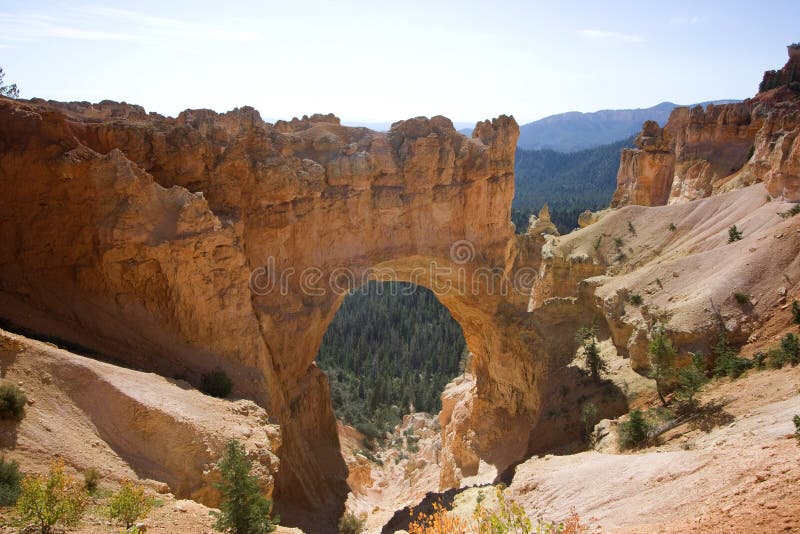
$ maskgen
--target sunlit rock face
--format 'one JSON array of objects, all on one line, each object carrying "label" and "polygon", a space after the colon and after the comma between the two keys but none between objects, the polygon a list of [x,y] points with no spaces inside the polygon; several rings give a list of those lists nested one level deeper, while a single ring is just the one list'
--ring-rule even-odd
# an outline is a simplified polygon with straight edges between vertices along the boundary
[{"label": "sunlit rock face", "polygon": [[636,141],[637,148],[623,150],[612,206],[636,205],[655,206],[695,200],[762,181],[772,196],[795,202],[800,200],[800,81],[800,62],[790,48],[790,59],[783,69],[765,73],[762,89],[755,97],[740,103],[690,108],[676,108],[662,129],[653,121],[646,122]]},{"label": "sunlit rock face", "polygon": [[313,362],[323,335],[346,291],[370,278],[389,276],[432,288],[463,329],[472,353],[475,382],[452,422],[459,430],[442,429],[449,483],[472,475],[476,457],[500,471],[525,455],[538,410],[548,359],[537,353],[537,333],[526,311],[543,237],[515,237],[510,219],[517,124],[509,116],[478,123],[471,139],[458,134],[446,117],[416,118],[396,123],[385,133],[342,126],[332,114],[266,124],[251,107],[220,114],[206,110],[189,110],[174,119],[146,113],[141,107],[111,102],[93,104],[0,100],[0,316],[15,325],[67,340],[126,364],[197,382],[202,373],[220,367],[235,381],[234,394],[258,401],[282,429],[281,468],[276,480],[275,500],[285,522],[303,525],[333,524],[342,508],[347,473],[339,451],[327,380]]}]

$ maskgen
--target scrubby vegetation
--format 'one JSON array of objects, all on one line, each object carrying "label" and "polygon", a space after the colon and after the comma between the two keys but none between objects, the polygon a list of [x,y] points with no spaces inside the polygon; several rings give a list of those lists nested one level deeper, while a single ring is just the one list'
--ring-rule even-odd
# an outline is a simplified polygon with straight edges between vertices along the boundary
[{"label": "scrubby vegetation", "polygon": [[792,303],[792,319],[795,324],[800,324],[800,303],[796,300],[795,299]]},{"label": "scrubby vegetation", "polygon": [[743,235],[740,230],[735,226],[737,225],[732,225],[728,230],[728,242],[731,243],[742,239]]},{"label": "scrubby vegetation", "polygon": [[695,396],[707,381],[707,379],[703,371],[705,364],[705,359],[702,353],[692,353],[692,359],[689,365],[679,369],[677,373],[678,377],[678,387],[675,394],[678,401],[684,409],[692,409],[697,406]]},{"label": "scrubby vegetation", "polygon": [[799,446],[800,444],[800,415],[794,415],[793,418],[793,423],[795,427],[795,429],[794,436],[798,443]]},{"label": "scrubby vegetation", "polygon": [[262,534],[274,531],[279,521],[279,517],[271,518],[272,501],[263,496],[258,478],[251,474],[252,464],[243,445],[232,439],[228,443],[218,465],[221,477],[221,481],[214,485],[223,494],[219,512],[211,512],[216,518],[215,529],[234,534]]},{"label": "scrubby vegetation", "polygon": [[750,359],[739,357],[737,351],[729,344],[727,333],[723,331],[719,335],[718,340],[712,351],[714,359],[713,375],[717,377],[729,377],[733,379],[737,378],[743,374],[746,370],[752,367],[753,363]]},{"label": "scrubby vegetation", "polygon": [[540,517],[534,525],[521,505],[505,496],[502,485],[493,487],[496,505],[488,506],[483,491],[478,496],[476,505],[471,517],[467,519],[454,515],[440,503],[434,503],[430,513],[418,513],[409,525],[408,534],[442,534],[465,533],[488,534],[575,534],[589,532],[589,527],[583,523],[577,513],[573,510],[569,518],[562,522],[547,521]]},{"label": "scrubby vegetation", "polygon": [[640,306],[643,304],[643,300],[642,296],[638,293],[631,293],[628,298],[628,301],[634,306]]},{"label": "scrubby vegetation", "polygon": [[785,219],[800,214],[800,204],[795,204],[789,210],[782,212],[778,213],[781,217]]},{"label": "scrubby vegetation", "polygon": [[205,393],[214,397],[225,398],[229,396],[232,391],[233,383],[224,371],[220,369],[217,369],[202,375],[200,389]]},{"label": "scrubby vegetation", "polygon": [[19,421],[23,419],[25,410],[25,406],[27,402],[27,398],[24,393],[17,385],[9,383],[0,384],[0,419],[11,419]]},{"label": "scrubby vegetation", "polygon": [[586,365],[592,379],[596,382],[600,382],[600,372],[608,372],[608,366],[600,353],[597,343],[596,329],[593,325],[592,327],[582,326],[576,334],[576,341],[582,346]]},{"label": "scrubby vegetation", "polygon": [[90,467],[83,471],[84,483],[84,487],[89,494],[94,494],[97,490],[99,482],[100,476],[98,471],[94,468]]},{"label": "scrubby vegetation", "polygon": [[447,383],[460,372],[466,347],[461,329],[431,291],[411,284],[395,282],[371,282],[345,299],[324,336],[317,360],[331,382],[332,401],[337,417],[354,426],[369,437],[380,437],[396,425],[412,406],[415,411],[437,413],[441,406],[441,393]]},{"label": "scrubby vegetation", "polygon": [[57,524],[66,527],[72,527],[78,524],[89,502],[88,494],[80,483],[64,472],[65,467],[63,461],[59,460],[52,464],[47,475],[28,475],[21,481],[21,491],[16,504],[18,514],[23,522],[32,522],[36,529],[42,534],[49,534]]},{"label": "scrubby vegetation", "polygon": [[145,518],[152,508],[154,499],[147,494],[143,486],[132,484],[134,483],[126,479],[118,491],[112,495],[108,507],[108,514],[111,519],[124,525],[127,530],[131,529],[137,521]]},{"label": "scrubby vegetation", "polygon": [[742,305],[743,306],[751,304],[751,301],[750,296],[745,293],[736,291],[738,292],[734,292],[734,298],[738,304]]},{"label": "scrubby vegetation", "polygon": [[351,511],[347,511],[340,519],[338,525],[338,530],[339,534],[361,534],[364,530],[366,521],[365,517],[357,515]]},{"label": "scrubby vegetation", "polygon": [[638,410],[632,410],[629,414],[628,420],[620,424],[619,429],[620,442],[623,448],[630,449],[643,446],[648,440],[650,429],[650,425],[646,420],[642,411]]},{"label": "scrubby vegetation", "polygon": [[781,368],[785,365],[790,364],[793,366],[800,364],[800,338],[793,333],[787,333],[781,340],[779,347],[774,348],[769,351],[766,356],[767,362],[770,368],[777,369]]},{"label": "scrubby vegetation", "polygon": [[19,467],[17,461],[6,461],[5,457],[0,457],[0,506],[11,506],[16,503],[20,493],[21,488],[20,483],[22,476],[19,471]]}]

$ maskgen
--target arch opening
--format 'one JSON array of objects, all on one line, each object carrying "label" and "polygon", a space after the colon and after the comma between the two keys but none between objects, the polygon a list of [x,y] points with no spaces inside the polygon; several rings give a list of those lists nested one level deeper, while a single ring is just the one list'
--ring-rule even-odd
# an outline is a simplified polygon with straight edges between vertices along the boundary
[{"label": "arch opening", "polygon": [[368,439],[379,439],[401,422],[403,416],[417,412],[437,415],[441,408],[441,395],[447,383],[464,371],[467,357],[466,342],[461,328],[431,290],[411,283],[388,281],[371,281],[346,295],[323,337],[316,361],[329,379],[333,409],[339,421],[356,429]]}]

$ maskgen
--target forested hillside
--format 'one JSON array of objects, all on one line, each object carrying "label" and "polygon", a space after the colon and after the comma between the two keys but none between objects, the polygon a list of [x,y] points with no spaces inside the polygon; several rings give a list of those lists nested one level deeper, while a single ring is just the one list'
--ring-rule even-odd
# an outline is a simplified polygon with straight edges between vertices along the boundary
[{"label": "forested hillside", "polygon": [[553,150],[531,150],[517,149],[515,164],[515,195],[512,205],[512,218],[519,232],[525,231],[529,214],[539,211],[545,201],[549,206],[552,220],[562,234],[567,233],[576,227],[579,214],[586,209],[597,210],[608,206],[615,188],[621,150],[633,146],[633,137],[618,142],[590,149],[569,153],[558,152]]},{"label": "forested hillside", "polygon": [[445,385],[458,374],[460,362],[465,351],[465,343],[460,327],[429,290],[411,284],[396,282],[372,283],[346,297],[324,337],[317,361],[331,381],[332,398],[337,417],[370,435],[391,429],[413,405],[414,410],[437,413],[441,406],[441,393]]}]

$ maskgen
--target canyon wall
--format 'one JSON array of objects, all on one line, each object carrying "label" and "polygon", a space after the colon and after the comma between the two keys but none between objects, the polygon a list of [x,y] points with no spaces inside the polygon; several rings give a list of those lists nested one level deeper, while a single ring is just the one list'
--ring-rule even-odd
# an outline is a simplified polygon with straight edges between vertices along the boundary
[{"label": "canyon wall", "polygon": [[800,202],[800,85],[793,77],[800,68],[800,59],[790,50],[790,59],[782,70],[766,72],[761,86],[764,90],[751,99],[738,103],[690,108],[675,108],[663,128],[651,121],[646,122],[636,141],[637,148],[623,150],[612,207],[631,205],[655,206],[695,200],[758,182],[764,183],[771,196]]},{"label": "canyon wall", "polygon": [[326,376],[313,363],[325,330],[347,290],[377,277],[404,280],[431,288],[460,324],[473,357],[475,384],[468,404],[443,432],[445,487],[473,474],[481,460],[501,471],[527,453],[548,365],[546,356],[533,354],[539,335],[527,310],[530,287],[539,264],[542,236],[514,236],[509,214],[513,190],[513,160],[518,129],[514,119],[504,116],[477,124],[471,139],[458,134],[446,117],[416,118],[394,124],[388,133],[345,127],[332,115],[265,123],[251,107],[220,114],[205,110],[187,110],[174,119],[145,113],[141,107],[111,102],[97,104],[0,99],[0,316],[7,324],[68,342],[95,356],[197,383],[203,373],[220,367],[234,380],[234,394],[257,401],[281,427],[280,470],[276,476],[275,501],[285,523],[331,529],[340,514],[347,489]]}]

